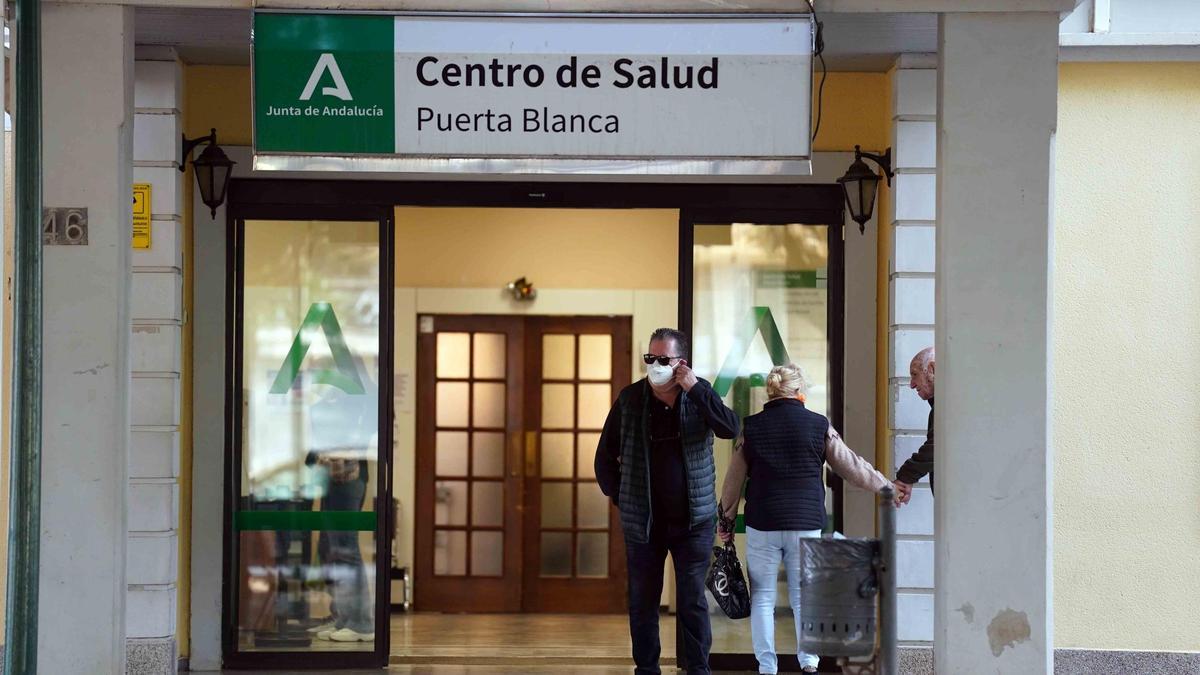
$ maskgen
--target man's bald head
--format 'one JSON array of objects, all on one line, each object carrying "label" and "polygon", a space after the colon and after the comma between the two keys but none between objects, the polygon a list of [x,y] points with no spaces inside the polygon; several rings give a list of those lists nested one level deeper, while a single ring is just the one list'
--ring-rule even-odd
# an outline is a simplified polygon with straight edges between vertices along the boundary
[{"label": "man's bald head", "polygon": [[910,388],[914,389],[923,400],[931,400],[934,396],[935,351],[933,347],[927,347],[914,356],[910,364]]}]

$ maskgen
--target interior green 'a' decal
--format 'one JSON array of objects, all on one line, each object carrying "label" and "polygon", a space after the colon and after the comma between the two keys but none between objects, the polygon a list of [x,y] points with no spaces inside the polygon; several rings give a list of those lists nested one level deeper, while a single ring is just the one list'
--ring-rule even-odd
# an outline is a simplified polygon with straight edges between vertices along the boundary
[{"label": "interior green 'a' decal", "polygon": [[312,303],[270,390],[270,394],[283,394],[288,392],[299,375],[302,363],[311,345],[311,334],[319,327],[323,331],[335,362],[336,370],[323,369],[314,372],[311,379],[314,383],[334,386],[349,394],[360,395],[365,393],[365,389],[333,309],[329,303]]},{"label": "interior green 'a' decal", "polygon": [[769,307],[752,307],[735,333],[735,341],[724,362],[712,387],[720,397],[724,397],[732,386],[739,370],[748,353],[754,337],[761,331],[773,365],[786,365],[790,360],[779,330]]}]

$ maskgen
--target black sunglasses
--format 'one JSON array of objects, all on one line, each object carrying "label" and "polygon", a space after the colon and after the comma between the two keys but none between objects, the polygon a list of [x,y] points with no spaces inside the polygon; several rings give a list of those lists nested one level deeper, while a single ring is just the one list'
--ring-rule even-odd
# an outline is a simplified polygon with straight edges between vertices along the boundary
[{"label": "black sunglasses", "polygon": [[681,357],[661,356],[647,353],[642,357],[645,364],[650,365],[656,361],[660,365],[665,366],[669,365],[672,360],[680,359]]}]

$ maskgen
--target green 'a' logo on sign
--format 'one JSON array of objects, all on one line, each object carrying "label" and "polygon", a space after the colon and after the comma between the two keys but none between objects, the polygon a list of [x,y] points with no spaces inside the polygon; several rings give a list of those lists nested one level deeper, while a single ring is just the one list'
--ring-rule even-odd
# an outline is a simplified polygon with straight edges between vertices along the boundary
[{"label": "green 'a' logo on sign", "polygon": [[253,40],[254,128],[256,152],[327,154],[391,154],[395,152],[395,18],[389,15],[297,14],[262,12],[255,14]]},{"label": "green 'a' logo on sign", "polygon": [[352,355],[346,343],[334,310],[329,303],[313,303],[296,335],[270,390],[270,394],[286,394],[300,374],[300,368],[311,345],[311,336],[318,328],[322,330],[333,356],[336,370],[322,369],[312,374],[313,383],[331,385],[349,394],[360,395],[365,393],[365,388]]},{"label": "green 'a' logo on sign", "polygon": [[723,398],[729,391],[756,335],[761,332],[773,365],[786,365],[790,360],[783,339],[769,307],[752,307],[735,333],[735,340],[713,384],[713,390]]}]

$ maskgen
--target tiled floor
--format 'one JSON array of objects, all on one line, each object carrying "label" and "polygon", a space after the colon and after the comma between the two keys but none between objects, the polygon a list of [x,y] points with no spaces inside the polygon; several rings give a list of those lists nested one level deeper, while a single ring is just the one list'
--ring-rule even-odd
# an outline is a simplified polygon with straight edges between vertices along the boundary
[{"label": "tiled floor", "polygon": [[[564,675],[626,675],[632,671],[631,648],[627,615],[467,614],[414,613],[394,615],[391,621],[391,652],[389,672],[410,675],[470,675],[522,673],[556,673]],[[713,653],[751,653],[748,621],[731,621],[720,615],[713,615]],[[675,661],[675,617],[664,615],[659,619],[663,670],[670,673]],[[777,619],[777,649],[782,655],[794,654],[795,637],[790,615],[782,614]],[[355,648],[348,645],[322,644],[331,649]],[[352,671],[337,671],[349,675],[357,675]]]}]

